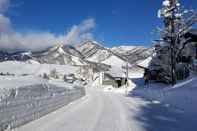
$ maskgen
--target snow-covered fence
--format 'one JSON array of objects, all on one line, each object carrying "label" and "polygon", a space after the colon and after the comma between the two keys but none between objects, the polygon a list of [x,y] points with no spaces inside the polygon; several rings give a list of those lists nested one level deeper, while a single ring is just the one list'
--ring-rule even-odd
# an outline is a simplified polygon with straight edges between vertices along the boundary
[{"label": "snow-covered fence", "polygon": [[64,87],[58,87],[55,85],[50,84],[44,85],[46,84],[39,84],[41,85],[36,85],[14,89],[13,88],[8,98],[4,99],[0,101],[0,131],[2,131],[6,129],[11,129],[22,125],[31,121],[39,118],[53,111],[66,105],[75,100],[80,98],[85,95],[85,89],[82,87],[77,87],[70,89],[68,89]]}]

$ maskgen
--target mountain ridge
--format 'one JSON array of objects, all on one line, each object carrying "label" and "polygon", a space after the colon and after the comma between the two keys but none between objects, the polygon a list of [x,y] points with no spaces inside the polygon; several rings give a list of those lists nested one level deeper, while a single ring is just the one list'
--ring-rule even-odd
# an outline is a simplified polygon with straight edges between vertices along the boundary
[{"label": "mountain ridge", "polygon": [[[4,52],[0,52],[0,61],[13,60],[21,61],[25,61],[29,59],[33,59],[39,62],[40,63],[55,64],[59,64],[80,65],[84,65],[88,64],[88,60],[90,62],[108,64],[110,65],[111,62],[118,61],[123,64],[127,62],[132,63],[130,64],[135,63],[139,60],[142,60],[148,58],[152,53],[152,49],[141,46],[124,46],[124,45],[116,47],[109,48],[105,47],[101,44],[95,41],[86,41],[84,42],[74,46],[70,45],[56,45],[43,51],[37,52],[23,52],[15,53],[14,55],[19,59],[12,58],[14,59],[7,59],[13,57],[13,54],[10,54],[6,53],[6,51]],[[26,56],[25,58],[24,60],[24,56]]]}]

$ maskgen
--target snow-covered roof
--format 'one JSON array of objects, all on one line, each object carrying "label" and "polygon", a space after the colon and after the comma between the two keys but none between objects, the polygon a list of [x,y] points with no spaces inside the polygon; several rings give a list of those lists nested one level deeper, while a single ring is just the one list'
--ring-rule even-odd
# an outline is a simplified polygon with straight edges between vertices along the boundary
[{"label": "snow-covered roof", "polygon": [[137,65],[144,68],[148,68],[150,64],[151,60],[152,62],[152,57],[148,57],[148,58],[138,63]]},{"label": "snow-covered roof", "polygon": [[113,66],[120,66],[121,67],[126,65],[126,62],[118,57],[114,55],[111,56],[107,59],[103,61],[102,62],[102,63]]},{"label": "snow-covered roof", "polygon": [[126,75],[124,69],[123,69],[120,67],[113,66],[109,71],[105,72],[105,73],[110,75],[111,76],[115,78],[119,78],[126,77]]}]

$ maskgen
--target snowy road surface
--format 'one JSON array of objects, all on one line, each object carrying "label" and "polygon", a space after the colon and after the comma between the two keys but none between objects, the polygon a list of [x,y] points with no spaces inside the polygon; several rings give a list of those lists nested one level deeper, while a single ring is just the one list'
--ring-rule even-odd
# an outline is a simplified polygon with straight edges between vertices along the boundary
[{"label": "snowy road surface", "polygon": [[140,98],[131,97],[127,97],[123,95],[119,94],[115,94],[111,92],[105,92],[101,90],[92,88],[87,90],[87,96],[46,116],[38,120],[34,121],[19,128],[14,131],[187,131],[185,130],[192,131],[197,128],[196,124],[197,120],[195,117],[190,117],[185,115],[183,111],[172,108],[173,107],[163,105],[157,102],[149,102]]}]

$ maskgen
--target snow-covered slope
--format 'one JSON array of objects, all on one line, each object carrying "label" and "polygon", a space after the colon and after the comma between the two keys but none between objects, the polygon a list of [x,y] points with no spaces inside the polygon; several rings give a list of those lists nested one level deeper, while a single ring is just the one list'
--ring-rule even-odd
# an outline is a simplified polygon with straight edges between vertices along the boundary
[{"label": "snow-covered slope", "polygon": [[16,75],[14,76],[31,75],[38,76],[44,73],[49,74],[52,70],[56,69],[57,72],[63,74],[74,74],[80,69],[77,67],[66,65],[61,65],[45,64],[31,64],[23,62],[11,61],[8,61],[0,63],[0,73],[7,74],[7,73],[11,75],[12,74]]},{"label": "snow-covered slope", "polygon": [[80,53],[82,52],[79,52],[74,46],[68,45],[66,45],[62,47],[64,51],[71,55],[81,58],[85,57]]},{"label": "snow-covered slope", "polygon": [[[75,56],[71,54],[73,54],[77,55],[74,53],[78,52],[73,49],[72,50],[65,47],[62,46],[64,45],[57,45],[59,46],[55,46],[51,48],[44,52],[40,53],[34,53],[33,55],[34,59],[35,59],[41,63],[53,64],[68,65],[84,65],[86,64],[81,57]],[[67,51],[69,52],[66,52]]]},{"label": "snow-covered slope", "polygon": [[95,54],[98,50],[102,49],[103,47],[96,42],[94,41],[87,41],[85,42],[80,44],[76,46],[76,49],[80,52],[81,52],[82,55],[86,58],[88,58]]},{"label": "snow-covered slope", "polygon": [[140,96],[147,99],[154,101],[155,101],[158,103],[162,103],[167,106],[170,107],[175,107],[179,109],[181,111],[186,113],[193,114],[197,115],[197,107],[196,103],[197,99],[197,77],[195,76],[193,77],[191,77],[184,81],[180,82],[173,86],[169,86],[162,84],[154,84],[154,83],[147,85],[143,88],[144,85],[142,84],[144,83],[142,79],[136,79],[132,81],[136,84],[136,88],[131,92],[132,96]]},{"label": "snow-covered slope", "polygon": [[105,47],[94,41],[88,41],[78,46],[77,49],[84,55],[86,60],[89,61],[99,63],[101,63],[113,66],[115,65],[116,66],[120,66],[125,65],[126,61],[117,53],[115,53],[109,49]]},{"label": "snow-covered slope", "polygon": [[114,47],[110,49],[113,51],[113,52],[118,54],[124,58],[129,60],[130,63],[134,63],[138,61],[139,60],[143,60],[149,57],[149,55],[150,57],[153,51],[154,50],[150,48],[146,48],[142,46],[120,46],[118,47]]},{"label": "snow-covered slope", "polygon": [[80,51],[84,56],[86,60],[94,62],[108,64],[108,65],[125,66],[127,60],[128,58],[129,62],[133,64],[134,63],[140,60],[143,60],[149,57],[152,53],[152,49],[146,48],[142,46],[124,46],[109,48],[107,48],[103,46],[97,42],[93,41],[88,41],[76,47],[76,49]]},{"label": "snow-covered slope", "polygon": [[67,45],[57,45],[43,51],[37,52],[19,52],[10,54],[6,52],[0,52],[0,61],[14,60],[21,61],[27,61],[36,63],[47,64],[71,65],[84,65],[91,64],[87,62],[89,61],[90,62],[107,64],[112,66],[115,65],[122,66],[126,64],[127,58],[131,64],[132,64],[140,60],[143,60],[150,56],[152,52],[152,49],[150,49],[140,46],[124,46],[109,48],[103,46],[99,43],[95,41],[87,41],[75,46]]},{"label": "snow-covered slope", "polygon": [[0,51],[0,62],[7,61],[33,61],[38,63],[47,64],[55,64],[66,65],[64,64],[73,65],[85,65],[86,63],[83,59],[83,55],[77,50],[74,48],[76,47],[70,46],[57,45],[55,46],[50,48],[39,52],[32,52],[28,51],[28,52],[23,51],[11,53],[4,51]]}]

